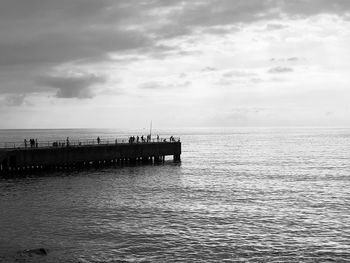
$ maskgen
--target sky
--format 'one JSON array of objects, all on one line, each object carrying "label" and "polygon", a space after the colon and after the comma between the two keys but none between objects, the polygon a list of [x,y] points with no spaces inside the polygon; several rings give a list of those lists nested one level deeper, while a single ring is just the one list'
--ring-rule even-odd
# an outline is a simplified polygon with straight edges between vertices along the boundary
[{"label": "sky", "polygon": [[350,127],[350,0],[344,0],[114,0],[0,0],[0,128],[138,128],[148,126],[150,121],[158,128],[178,127],[305,126]]}]

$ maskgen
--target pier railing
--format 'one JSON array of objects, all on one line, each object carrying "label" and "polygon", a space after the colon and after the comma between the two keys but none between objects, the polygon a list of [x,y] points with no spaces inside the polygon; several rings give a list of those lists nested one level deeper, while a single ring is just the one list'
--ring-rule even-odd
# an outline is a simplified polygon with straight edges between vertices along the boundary
[{"label": "pier railing", "polygon": [[169,137],[152,138],[149,140],[145,139],[142,141],[140,137],[138,141],[129,142],[129,138],[124,137],[122,138],[101,138],[99,143],[97,139],[76,139],[70,140],[72,139],[48,140],[42,140],[34,139],[34,144],[31,145],[29,138],[25,144],[24,139],[21,143],[20,141],[6,142],[0,142],[0,149],[18,149],[29,148],[27,149],[36,148],[48,148],[71,147],[90,146],[95,145],[128,144],[134,144],[151,143],[174,142],[179,142],[180,138],[176,137],[172,137],[172,139]]}]

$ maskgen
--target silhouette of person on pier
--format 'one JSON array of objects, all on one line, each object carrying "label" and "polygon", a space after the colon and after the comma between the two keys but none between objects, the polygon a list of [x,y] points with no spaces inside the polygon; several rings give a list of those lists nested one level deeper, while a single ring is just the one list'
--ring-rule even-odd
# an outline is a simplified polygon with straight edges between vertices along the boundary
[{"label": "silhouette of person on pier", "polygon": [[97,144],[100,144],[100,137],[97,137]]},{"label": "silhouette of person on pier", "polygon": [[35,145],[35,143],[34,139],[31,138],[30,141],[30,146],[32,149]]},{"label": "silhouette of person on pier", "polygon": [[26,149],[27,147],[27,141],[28,140],[24,139],[24,145]]}]

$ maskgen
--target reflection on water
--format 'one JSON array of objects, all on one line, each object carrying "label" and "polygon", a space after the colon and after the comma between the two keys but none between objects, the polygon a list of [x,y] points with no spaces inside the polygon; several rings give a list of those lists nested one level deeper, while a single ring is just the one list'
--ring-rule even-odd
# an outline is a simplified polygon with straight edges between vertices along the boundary
[{"label": "reflection on water", "polygon": [[[238,262],[244,261],[259,262],[344,262],[350,258],[350,169],[349,154],[350,130],[342,129],[271,129],[203,129],[177,131],[183,142],[182,164],[174,164],[170,161],[163,165],[110,168],[83,171],[78,173],[56,173],[45,176],[11,179],[0,179],[0,262],[113,262],[119,261],[134,262]],[[17,252],[40,247],[48,248],[48,256],[28,256]],[[95,137],[96,131],[84,130],[85,136]],[[67,134],[57,130],[57,136]],[[105,131],[106,136],[116,131]]]}]

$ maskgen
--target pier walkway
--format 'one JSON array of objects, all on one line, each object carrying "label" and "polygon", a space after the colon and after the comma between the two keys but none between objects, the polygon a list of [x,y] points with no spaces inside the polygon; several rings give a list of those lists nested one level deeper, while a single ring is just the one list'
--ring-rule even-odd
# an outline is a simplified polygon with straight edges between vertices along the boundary
[{"label": "pier walkway", "polygon": [[158,163],[163,162],[166,156],[173,156],[174,162],[179,162],[181,153],[181,143],[179,138],[166,139],[162,138],[129,143],[129,139],[116,138],[118,140],[112,139],[90,140],[68,140],[37,142],[31,148],[29,142],[27,145],[23,142],[18,142],[4,143],[0,144],[0,175],[26,174],[36,171],[70,170],[88,167],[98,167],[108,165],[118,165],[144,163]]}]

